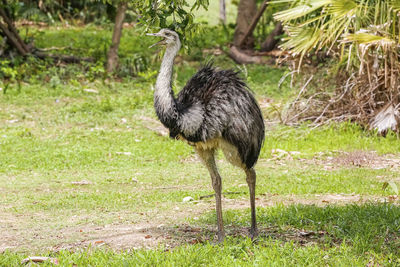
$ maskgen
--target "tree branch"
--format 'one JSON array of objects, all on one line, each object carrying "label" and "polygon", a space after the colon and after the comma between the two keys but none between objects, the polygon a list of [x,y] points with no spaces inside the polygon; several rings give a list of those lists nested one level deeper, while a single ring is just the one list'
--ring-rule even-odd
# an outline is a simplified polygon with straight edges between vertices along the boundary
[{"label": "tree branch", "polygon": [[0,23],[0,29],[5,35],[8,39],[9,43],[16,48],[19,53],[23,56],[25,56],[27,53],[23,47],[22,48],[20,41],[19,43],[15,36],[15,35],[9,31],[7,26],[1,22]]},{"label": "tree branch", "polygon": [[65,55],[49,54],[38,51],[36,51],[32,54],[42,59],[49,58],[51,58],[55,60],[60,61],[67,63],[79,63],[83,61],[86,62],[92,62],[96,61],[92,58],[84,58],[73,56]]},{"label": "tree branch", "polygon": [[254,17],[250,25],[245,34],[242,38],[239,43],[239,47],[243,47],[242,46],[246,40],[253,32],[257,24],[263,13],[268,5],[268,1],[264,1],[257,13]]},{"label": "tree branch", "polygon": [[229,51],[228,54],[236,63],[243,64],[266,64],[271,62],[271,60],[267,60],[267,59],[260,56],[248,55],[241,50],[239,49],[235,46],[231,46]]},{"label": "tree branch", "polygon": [[[4,9],[2,8],[0,8],[0,16],[3,17],[4,22],[8,25],[9,33],[7,34],[13,34],[14,36],[15,41],[19,43],[19,45],[22,49],[24,52],[20,54],[24,55],[30,52],[29,48],[26,45],[20,37],[20,36],[12,21],[7,15]],[[3,28],[2,26],[2,31],[4,32]]]},{"label": "tree branch", "polygon": [[283,26],[281,22],[277,22],[273,31],[269,34],[265,40],[261,45],[261,47],[260,51],[266,52],[271,51],[273,50],[279,41],[279,39],[275,38],[283,33]]}]

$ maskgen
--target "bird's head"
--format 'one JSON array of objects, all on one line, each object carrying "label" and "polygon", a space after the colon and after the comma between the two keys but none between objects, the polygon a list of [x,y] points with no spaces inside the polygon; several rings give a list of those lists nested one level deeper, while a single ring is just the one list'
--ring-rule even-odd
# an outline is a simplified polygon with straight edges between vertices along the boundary
[{"label": "bird's head", "polygon": [[147,33],[148,36],[155,36],[164,38],[160,41],[154,44],[149,47],[150,48],[156,45],[167,45],[165,46],[173,45],[179,43],[180,45],[179,35],[175,32],[171,30],[167,29],[162,29],[157,33]]}]

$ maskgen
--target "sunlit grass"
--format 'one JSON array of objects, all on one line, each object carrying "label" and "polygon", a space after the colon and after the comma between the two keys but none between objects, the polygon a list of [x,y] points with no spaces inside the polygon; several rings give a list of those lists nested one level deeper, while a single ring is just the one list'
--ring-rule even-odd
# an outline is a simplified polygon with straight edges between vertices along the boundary
[{"label": "sunlit grass", "polygon": [[[62,250],[56,253],[51,249],[61,241],[54,237],[70,228],[79,233],[79,227],[88,226],[96,227],[111,224],[162,223],[171,227],[185,223],[199,225],[202,229],[215,228],[215,214],[209,211],[213,206],[213,198],[200,199],[213,193],[208,172],[196,157],[192,148],[184,143],[162,136],[150,129],[143,117],[154,118],[152,86],[157,72],[150,70],[133,79],[127,78],[117,81],[108,78],[92,80],[90,67],[87,73],[71,67],[70,72],[53,69],[19,85],[11,83],[6,93],[0,94],[0,212],[12,220],[4,220],[4,228],[24,234],[24,243],[0,255],[0,266],[18,266],[21,260],[33,252],[58,258],[60,265],[120,266],[125,265],[163,266],[189,265],[197,266],[212,265],[257,266],[330,265],[335,266],[398,265],[399,211],[397,205],[377,203],[319,206],[313,205],[285,205],[281,204],[257,208],[261,232],[259,240],[254,243],[244,237],[231,234],[223,246],[216,246],[207,242],[198,244],[183,244],[171,250],[161,247],[120,252],[105,249],[91,248],[80,251]],[[322,195],[338,194],[359,195],[363,200],[384,198],[395,193],[393,188],[382,189],[383,181],[398,181],[398,168],[345,165],[325,166],[328,158],[341,157],[341,152],[360,151],[374,151],[383,158],[388,153],[399,155],[400,145],[396,135],[390,134],[384,139],[349,122],[313,129],[306,125],[295,127],[268,124],[264,146],[257,167],[257,200],[265,204],[272,195],[276,204],[292,197],[312,201]],[[278,105],[294,95],[286,81],[279,89],[276,85],[287,70],[266,66],[237,66],[230,60],[222,56],[214,59],[216,66],[239,70],[259,100],[270,98]],[[46,46],[46,41],[60,46],[71,36],[79,36],[73,40],[75,46],[93,48],[89,55],[103,57],[94,47],[107,42],[109,36],[102,36],[104,29],[92,27],[84,30],[71,28],[60,34],[56,29],[47,29],[36,44]],[[248,191],[243,170],[228,165],[218,153],[218,163],[223,181],[224,198],[248,204]],[[247,228],[249,224],[249,210],[225,209],[224,214],[228,233],[235,233],[236,228]],[[182,62],[176,67],[174,87],[177,92],[204,62]],[[131,54],[141,47],[131,45],[140,35],[128,35],[135,29],[127,29],[125,39],[121,45],[121,53]],[[292,159],[276,158],[274,153],[276,149],[295,152]],[[81,237],[74,234],[65,237],[64,243],[73,244]],[[313,231],[314,238],[298,239],[301,231]],[[193,197],[195,202],[183,203],[182,199],[187,196]],[[212,240],[212,233],[205,229],[203,235]],[[98,36],[88,45],[88,36]],[[146,47],[148,41],[142,39],[139,44]]]}]

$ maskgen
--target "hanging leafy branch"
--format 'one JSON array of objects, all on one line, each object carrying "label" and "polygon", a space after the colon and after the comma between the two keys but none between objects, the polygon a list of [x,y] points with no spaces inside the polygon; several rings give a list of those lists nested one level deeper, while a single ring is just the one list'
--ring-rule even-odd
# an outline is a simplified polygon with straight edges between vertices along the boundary
[{"label": "hanging leafy branch", "polygon": [[136,1],[135,6],[139,11],[141,16],[139,21],[146,31],[150,30],[152,28],[158,29],[161,28],[168,28],[177,32],[180,36],[183,44],[187,43],[195,34],[199,32],[200,28],[198,23],[195,23],[194,18],[193,11],[202,7],[202,8],[207,9],[210,0],[197,0],[191,5],[185,0],[168,0],[164,1],[150,0],[145,0],[143,1]]}]

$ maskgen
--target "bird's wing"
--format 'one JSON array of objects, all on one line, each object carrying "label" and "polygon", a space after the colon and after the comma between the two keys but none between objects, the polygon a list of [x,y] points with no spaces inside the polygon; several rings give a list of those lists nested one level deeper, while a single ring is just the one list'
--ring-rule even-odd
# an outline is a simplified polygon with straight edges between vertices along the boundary
[{"label": "bird's wing", "polygon": [[204,112],[205,112],[202,104],[198,103],[195,103],[181,112],[179,120],[179,126],[182,133],[186,136],[190,136],[195,134],[202,124],[204,119]]}]

